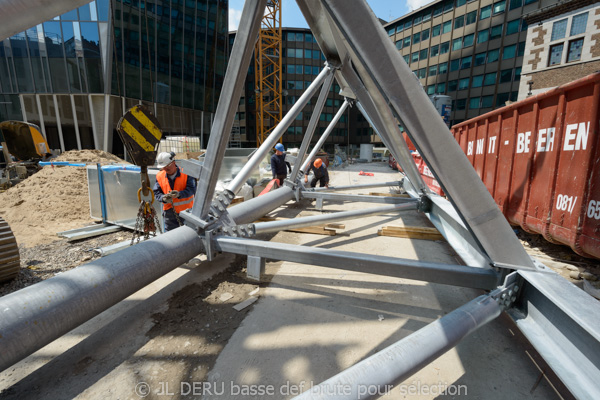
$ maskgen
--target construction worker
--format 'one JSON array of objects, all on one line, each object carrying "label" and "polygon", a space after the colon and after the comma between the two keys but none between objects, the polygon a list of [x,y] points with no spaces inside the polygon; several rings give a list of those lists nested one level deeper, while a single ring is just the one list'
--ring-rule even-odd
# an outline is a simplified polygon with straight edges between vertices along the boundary
[{"label": "construction worker", "polygon": [[271,167],[273,179],[277,179],[280,187],[282,186],[284,181],[287,176],[288,168],[291,173],[291,168],[290,163],[284,160],[286,156],[284,147],[282,143],[277,143],[275,147],[275,153],[271,158]]},{"label": "construction worker", "polygon": [[180,226],[182,222],[179,217],[180,212],[193,206],[193,200],[196,190],[196,180],[181,172],[174,160],[175,152],[161,152],[157,158],[157,165],[161,170],[156,176],[156,182],[153,189],[156,200],[163,203],[163,209],[164,231],[172,230]]},{"label": "construction worker", "polygon": [[329,187],[329,177],[327,169],[323,162],[320,158],[317,158],[310,167],[306,173],[304,177],[304,182],[307,183],[308,181],[308,176],[311,170],[313,171],[313,177],[311,181],[310,186],[314,188],[319,181],[319,187]]}]

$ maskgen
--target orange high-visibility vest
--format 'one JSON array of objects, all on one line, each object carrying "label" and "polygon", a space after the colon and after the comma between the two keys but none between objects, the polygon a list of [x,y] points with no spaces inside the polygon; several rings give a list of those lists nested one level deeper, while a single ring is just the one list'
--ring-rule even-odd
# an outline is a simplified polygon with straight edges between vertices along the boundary
[{"label": "orange high-visibility vest", "polygon": [[[162,189],[163,193],[167,194],[172,190],[176,190],[180,192],[185,190],[188,177],[186,174],[181,173],[174,181],[174,187],[175,188],[171,189],[166,172],[167,171],[162,170],[156,174],[156,179]],[[163,203],[163,210],[168,210],[174,206],[176,214],[182,211],[192,207],[193,205],[193,196],[185,198],[173,198],[173,205],[170,203]]]}]

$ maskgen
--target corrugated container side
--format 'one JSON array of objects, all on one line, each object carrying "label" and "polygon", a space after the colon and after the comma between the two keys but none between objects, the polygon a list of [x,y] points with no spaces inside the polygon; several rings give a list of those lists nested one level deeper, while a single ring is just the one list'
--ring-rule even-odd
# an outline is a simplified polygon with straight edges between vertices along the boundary
[{"label": "corrugated container side", "polygon": [[510,223],[521,226],[525,231],[541,233],[548,241],[570,245],[578,254],[600,258],[600,139],[599,134],[600,72],[547,92],[510,105],[454,126],[451,131],[500,208]]}]

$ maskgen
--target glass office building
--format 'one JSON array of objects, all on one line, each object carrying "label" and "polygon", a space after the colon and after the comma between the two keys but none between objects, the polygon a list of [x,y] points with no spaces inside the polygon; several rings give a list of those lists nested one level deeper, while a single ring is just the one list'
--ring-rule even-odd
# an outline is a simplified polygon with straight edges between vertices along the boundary
[{"label": "glass office building", "polygon": [[455,124],[504,106],[506,101],[517,101],[527,33],[527,26],[522,17],[530,12],[557,2],[556,0],[439,0],[385,25],[385,29],[411,69],[419,79],[428,95],[443,94],[451,96],[453,100],[451,123]]},{"label": "glass office building", "polygon": [[0,120],[21,120],[38,124],[52,149],[100,149],[122,155],[123,149],[115,129],[120,118],[127,109],[141,102],[152,109],[161,123],[165,135],[208,135],[225,73],[228,51],[228,0],[96,0],[0,42]]}]

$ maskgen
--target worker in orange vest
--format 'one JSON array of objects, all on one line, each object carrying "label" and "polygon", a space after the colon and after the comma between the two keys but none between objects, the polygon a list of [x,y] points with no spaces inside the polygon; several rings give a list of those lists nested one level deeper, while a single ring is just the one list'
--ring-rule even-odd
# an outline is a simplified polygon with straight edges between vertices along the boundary
[{"label": "worker in orange vest", "polygon": [[163,203],[164,232],[177,228],[183,224],[179,216],[180,212],[193,206],[193,200],[196,190],[196,180],[181,172],[179,168],[174,161],[175,153],[161,152],[157,158],[157,165],[161,170],[156,176],[156,182],[153,189],[156,200]]}]

